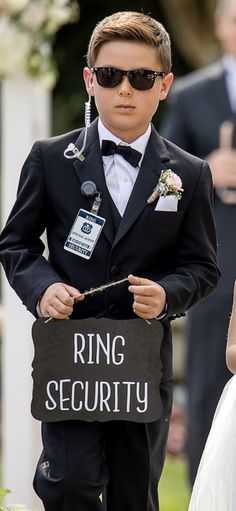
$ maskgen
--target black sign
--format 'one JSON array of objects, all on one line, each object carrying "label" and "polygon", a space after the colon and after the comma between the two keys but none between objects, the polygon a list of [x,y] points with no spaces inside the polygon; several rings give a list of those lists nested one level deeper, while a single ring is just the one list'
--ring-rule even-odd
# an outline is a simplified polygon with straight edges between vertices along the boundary
[{"label": "black sign", "polygon": [[35,356],[33,362],[33,394],[31,410],[34,417],[39,420],[46,421],[56,421],[76,419],[90,421],[125,420],[139,422],[151,422],[161,417],[162,409],[159,389],[161,377],[161,368],[160,351],[163,335],[163,327],[159,321],[153,320],[148,323],[141,319],[125,320],[117,320],[88,318],[81,320],[53,320],[46,323],[44,319],[34,321],[32,332],[35,350]]}]

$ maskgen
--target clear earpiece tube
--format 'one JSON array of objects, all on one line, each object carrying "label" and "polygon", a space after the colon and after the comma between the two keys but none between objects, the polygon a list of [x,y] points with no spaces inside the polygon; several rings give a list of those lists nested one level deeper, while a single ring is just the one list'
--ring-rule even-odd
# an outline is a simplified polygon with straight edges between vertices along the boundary
[{"label": "clear earpiece tube", "polygon": [[85,130],[83,144],[81,149],[80,150],[72,143],[69,144],[67,148],[64,152],[64,156],[68,159],[78,158],[82,161],[84,158],[83,154],[82,154],[86,146],[87,138],[87,130],[91,123],[91,96],[89,96],[89,98],[87,102],[85,102]]}]

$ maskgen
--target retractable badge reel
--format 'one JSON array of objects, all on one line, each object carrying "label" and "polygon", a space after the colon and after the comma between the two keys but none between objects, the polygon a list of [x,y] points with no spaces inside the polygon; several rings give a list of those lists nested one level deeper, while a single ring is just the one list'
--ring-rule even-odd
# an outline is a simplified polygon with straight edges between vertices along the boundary
[{"label": "retractable badge reel", "polygon": [[95,183],[91,181],[85,181],[81,186],[81,191],[82,195],[88,198],[95,197],[92,205],[91,212],[84,209],[80,209],[64,246],[64,249],[74,254],[86,259],[90,259],[98,240],[106,220],[98,215],[99,210],[102,202],[102,197],[100,192],[98,191]]},{"label": "retractable badge reel", "polygon": [[91,213],[97,215],[101,205],[102,199],[101,193],[99,192],[98,192],[96,184],[92,181],[85,181],[81,186],[81,191],[82,195],[91,198],[95,196],[93,204],[91,209]]}]

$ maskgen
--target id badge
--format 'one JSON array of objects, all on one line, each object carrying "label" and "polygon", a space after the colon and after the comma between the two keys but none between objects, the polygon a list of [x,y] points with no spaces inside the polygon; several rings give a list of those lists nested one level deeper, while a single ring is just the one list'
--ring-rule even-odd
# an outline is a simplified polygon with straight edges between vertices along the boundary
[{"label": "id badge", "polygon": [[90,259],[106,220],[99,216],[93,214],[85,210],[80,209],[73,225],[64,246],[64,249],[74,254],[86,259]]}]

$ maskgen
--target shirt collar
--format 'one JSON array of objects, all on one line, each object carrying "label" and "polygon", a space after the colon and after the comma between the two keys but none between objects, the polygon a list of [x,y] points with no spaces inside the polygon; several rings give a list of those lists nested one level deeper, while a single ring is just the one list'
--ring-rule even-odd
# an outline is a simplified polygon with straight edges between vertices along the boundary
[{"label": "shirt collar", "polygon": [[112,133],[105,127],[100,118],[99,117],[98,124],[98,131],[100,143],[100,148],[102,144],[102,140],[110,140],[114,142],[118,145],[120,144],[125,145],[129,145],[131,146],[142,154],[142,156],[139,163],[139,167],[140,167],[145,153],[146,148],[151,132],[151,126],[149,125],[145,133],[139,137],[130,144],[128,144],[120,139]]},{"label": "shirt collar", "polygon": [[225,70],[227,74],[236,76],[236,58],[230,55],[225,54],[223,57],[223,65]]}]

